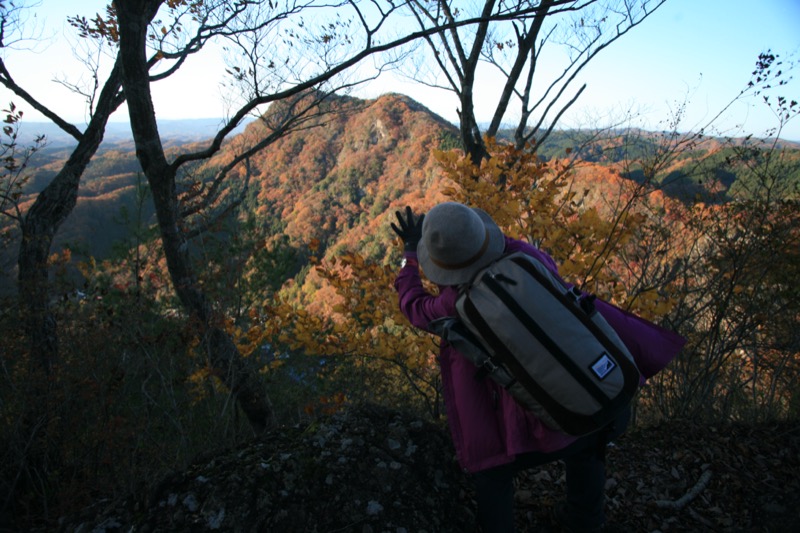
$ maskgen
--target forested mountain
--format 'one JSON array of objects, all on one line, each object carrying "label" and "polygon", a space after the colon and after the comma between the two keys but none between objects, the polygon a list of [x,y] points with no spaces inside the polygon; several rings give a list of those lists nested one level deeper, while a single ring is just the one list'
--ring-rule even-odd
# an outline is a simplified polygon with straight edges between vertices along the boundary
[{"label": "forested mountain", "polygon": [[[256,223],[274,234],[285,233],[296,245],[316,238],[326,246],[355,248],[373,259],[382,257],[391,238],[387,224],[397,206],[408,204],[425,209],[440,199],[441,178],[432,155],[434,150],[458,146],[457,128],[406,96],[392,94],[370,101],[347,98],[335,99],[328,113],[314,125],[283,138],[252,158],[252,192],[243,210],[255,215]],[[74,251],[98,258],[108,258],[116,245],[123,248],[131,245],[130,234],[136,224],[152,222],[153,210],[148,198],[140,205],[137,201],[137,191],[145,185],[126,129],[118,128],[112,130],[84,176],[77,206],[56,238],[57,248],[68,246]],[[602,133],[593,131],[555,131],[539,149],[542,158],[566,158],[577,161],[574,175],[579,184],[591,190],[590,198],[600,199],[622,179],[640,179],[642,174],[635,161],[658,152],[668,134],[637,131]],[[666,193],[692,198],[712,192],[725,199],[727,190],[737,187],[737,175],[725,172],[720,164],[742,140],[727,143],[720,139],[710,138],[696,142],[660,174]],[[30,163],[29,191],[38,192],[55,173],[68,154],[68,141],[51,133],[49,144]],[[165,122],[164,130],[168,145],[176,146],[190,141],[202,145],[211,120]],[[230,158],[238,142],[234,136],[210,165],[215,165]],[[258,121],[250,123],[239,136],[266,136],[265,126]],[[713,174],[704,178],[698,170],[705,163],[714,168]],[[800,183],[798,175],[787,176],[787,183]],[[10,268],[12,258],[6,255],[3,264]],[[800,146],[782,143],[788,147],[800,153]]]},{"label": "forested mountain", "polygon": [[[295,242],[317,239],[324,245],[356,246],[370,257],[381,256],[389,239],[387,218],[399,204],[430,205],[437,200],[441,181],[433,156],[433,151],[454,146],[456,142],[456,128],[409,98],[397,95],[387,95],[375,101],[343,100],[321,119],[321,125],[283,138],[252,159],[257,177],[249,208],[263,225],[286,234]],[[242,135],[264,135],[264,125],[253,122]]]}]

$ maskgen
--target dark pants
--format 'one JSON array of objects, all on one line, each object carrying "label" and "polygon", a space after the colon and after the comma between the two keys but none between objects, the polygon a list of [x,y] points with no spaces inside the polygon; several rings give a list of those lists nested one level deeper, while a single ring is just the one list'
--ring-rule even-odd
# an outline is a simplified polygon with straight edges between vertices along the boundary
[{"label": "dark pants", "polygon": [[565,464],[567,489],[566,510],[576,528],[593,528],[601,526],[605,522],[604,505],[605,472],[604,451],[607,443],[621,435],[627,426],[630,416],[630,410],[626,410],[608,430],[582,437],[564,449],[549,453],[533,452],[519,455],[513,463],[479,472],[474,475],[478,512],[478,520],[483,533],[514,533],[514,494],[513,479],[516,472],[558,460],[563,460]]}]

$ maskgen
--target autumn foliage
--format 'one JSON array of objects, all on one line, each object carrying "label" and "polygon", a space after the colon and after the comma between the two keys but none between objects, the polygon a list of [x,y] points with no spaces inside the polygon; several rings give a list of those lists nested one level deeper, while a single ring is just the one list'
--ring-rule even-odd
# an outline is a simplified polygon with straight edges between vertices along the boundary
[{"label": "autumn foliage", "polygon": [[[631,300],[635,311],[650,316],[667,312],[670,301],[655,289],[646,295],[626,292],[626,284],[609,265],[620,262],[620,252],[642,227],[645,216],[631,212],[618,214],[617,219],[604,219],[596,208],[582,207],[568,165],[557,160],[546,163],[530,152],[522,152],[489,140],[488,144],[495,154],[478,168],[459,150],[435,152],[444,177],[441,191],[444,197],[487,210],[509,235],[530,240],[548,249],[561,263],[567,279],[579,281],[588,290],[603,290],[607,298],[623,306]],[[397,269],[393,262],[380,264],[369,260],[356,251],[348,251],[323,260],[314,259],[315,272],[325,283],[317,293],[318,298],[325,293],[324,304],[318,300],[307,306],[283,301],[270,310],[272,327],[281,342],[296,350],[349,361],[344,372],[354,372],[352,365],[359,366],[358,375],[370,374],[370,379],[347,393],[356,396],[377,394],[406,397],[410,391],[430,413],[440,413],[436,360],[437,342],[434,337],[412,328],[398,310],[397,297],[392,285]]]},{"label": "autumn foliage", "polygon": [[[11,103],[4,111],[0,173],[0,248],[5,275],[0,284],[0,529],[18,521],[21,530],[52,530],[63,516],[92,502],[133,494],[140,502],[165,471],[183,469],[198,453],[226,446],[366,400],[442,418],[436,337],[412,328],[399,312],[392,284],[399,255],[387,223],[407,204],[419,213],[448,198],[486,209],[508,234],[531,241],[554,255],[565,278],[596,295],[684,334],[690,340],[684,353],[644,390],[637,404],[645,421],[678,416],[706,420],[796,419],[800,410],[797,277],[800,273],[797,150],[746,141],[672,142],[681,135],[650,136],[635,155],[626,149],[628,133],[611,134],[575,156],[569,138],[547,128],[550,146],[535,141],[558,102],[574,75],[559,76],[540,99],[531,99],[534,83],[516,95],[523,105],[513,145],[480,135],[473,100],[477,62],[487,60],[507,73],[509,92],[525,70],[539,73],[537,40],[547,9],[510,19],[501,2],[495,15],[512,25],[518,45],[499,45],[496,21],[481,15],[475,27],[442,32],[438,17],[419,3],[387,3],[373,27],[357,3],[341,3],[333,21],[308,16],[314,6],[299,3],[171,1],[111,2],[102,15],[66,19],[83,42],[81,60],[89,70],[79,83],[60,82],[86,99],[86,129],[77,129],[16,83],[3,62],[1,84],[56,124],[78,147],[42,152],[42,136],[26,148],[16,143],[22,111]],[[150,84],[170,76],[208,44],[225,41],[232,111],[212,141],[168,147],[161,141]],[[336,94],[363,81],[351,67],[370,57],[378,72],[412,58],[411,40],[384,35],[391,13],[412,6],[429,42],[476,51],[467,58],[431,51],[460,99],[460,129],[402,95],[390,94],[369,102]],[[572,26],[576,56],[563,73],[573,72],[649,15],[645,3]],[[100,150],[110,116],[125,102],[136,149]],[[17,3],[4,2],[2,44],[9,53],[26,48],[28,26]],[[777,55],[763,53],[748,90],[757,94],[785,83]],[[781,125],[798,115],[797,101],[762,94]],[[497,136],[510,102],[503,98],[488,131]],[[260,115],[240,136],[231,135],[244,115]],[[518,54],[515,68],[505,71],[501,53]],[[104,82],[106,51],[118,52]],[[445,18],[459,19],[470,11],[452,11]],[[470,36],[488,41],[462,46]],[[379,59],[379,50],[398,54]]]},{"label": "autumn foliage", "polygon": [[[796,263],[796,246],[784,246],[798,241],[796,200],[752,197],[746,201],[689,204],[666,196],[653,185],[620,180],[605,191],[605,209],[585,202],[589,191],[567,158],[544,160],[532,154],[487,139],[493,156],[478,167],[459,150],[435,152],[443,177],[441,192],[445,197],[487,210],[507,234],[528,240],[547,250],[558,261],[563,276],[612,303],[685,334],[691,341],[677,363],[651,382],[639,401],[647,418],[693,413],[710,415],[718,409],[732,415],[731,404],[750,396],[753,410],[764,415],[796,406],[797,398],[788,385],[796,380],[797,349],[785,344],[783,350],[773,346],[765,332],[784,320],[769,321],[759,308],[780,306],[788,324],[798,311],[789,300],[762,298],[786,285],[778,283]],[[393,262],[377,263],[352,250],[314,260],[316,274],[324,281],[318,294],[326,298],[308,307],[284,301],[270,311],[279,338],[296,350],[352,361],[372,377],[366,387],[346,391],[355,396],[373,391],[415,392],[429,412],[441,412],[430,402],[438,396],[435,362],[436,338],[411,328],[398,312],[392,283],[397,270]],[[415,206],[420,213],[427,206]]]},{"label": "autumn foliage", "polygon": [[[566,150],[545,147],[547,154],[515,150],[501,140],[485,139],[492,156],[477,166],[455,146],[453,130],[407,99],[390,94],[368,105],[357,101],[316,128],[285,137],[252,160],[253,190],[236,217],[229,217],[191,245],[194,260],[203,267],[199,282],[227,319],[221,324],[268,396],[282,424],[307,421],[359,401],[374,401],[438,418],[443,417],[437,361],[438,338],[410,326],[399,310],[393,285],[402,248],[387,226],[407,204],[419,213],[448,198],[487,210],[508,234],[533,242],[556,258],[563,277],[590,292],[685,335],[690,340],[682,354],[643,389],[636,403],[639,423],[669,418],[760,420],[796,417],[800,408],[797,279],[800,275],[798,193],[785,179],[797,175],[797,151],[713,142],[648,177],[642,169],[656,168],[646,161],[587,161]],[[204,347],[201,329],[181,315],[151,223],[147,194],[119,151],[97,161],[128,193],[124,218],[129,232],[111,256],[94,258],[67,249],[50,257],[64,359],[49,378],[37,373],[10,303],[0,317],[4,341],[3,434],[23,499],[45,489],[63,506],[81,506],[93,492],[136,491],[163,469],[179,467],[201,450],[250,438],[251,432],[231,401],[231,392]],[[114,185],[97,177],[84,190],[105,202],[114,197]],[[691,175],[691,194],[681,194],[666,176]],[[255,123],[243,135],[264,135],[264,125]],[[29,406],[47,407],[50,417],[37,418]],[[222,165],[231,154],[224,149],[209,165]],[[734,188],[710,177],[737,176]],[[614,138],[604,143],[610,150],[621,142]],[[31,460],[48,468],[34,471]],[[190,180],[203,179],[200,167]]]}]

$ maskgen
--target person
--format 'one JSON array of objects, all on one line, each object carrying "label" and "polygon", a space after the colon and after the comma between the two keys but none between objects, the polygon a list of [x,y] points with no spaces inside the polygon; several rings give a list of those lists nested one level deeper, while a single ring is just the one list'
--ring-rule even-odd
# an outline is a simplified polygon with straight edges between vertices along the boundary
[{"label": "person", "polygon": [[[569,531],[580,532],[602,531],[605,525],[604,500],[605,475],[604,452],[608,442],[620,435],[628,425],[629,410],[603,431],[577,438],[549,428],[531,412],[520,406],[505,390],[490,379],[476,379],[476,367],[443,340],[438,357],[448,424],[459,465],[473,477],[478,511],[478,522],[483,532],[509,533],[515,531],[513,478],[518,471],[557,460],[564,460],[566,475],[566,500],[556,508],[556,518]],[[391,228],[402,239],[404,246],[402,266],[395,281],[401,311],[414,326],[430,331],[427,325],[439,318],[456,315],[455,303],[461,286],[469,282],[477,272],[505,254],[520,251],[537,258],[557,275],[557,265],[549,255],[528,243],[505,236],[486,211],[453,202],[444,202],[416,218],[411,208],[396,212],[397,224],[391,222]],[[680,336],[604,302],[598,300],[597,309],[615,329],[631,352],[644,379],[661,370],[678,352],[685,341]],[[440,287],[437,295],[429,294],[422,285],[420,267],[426,277]]]}]

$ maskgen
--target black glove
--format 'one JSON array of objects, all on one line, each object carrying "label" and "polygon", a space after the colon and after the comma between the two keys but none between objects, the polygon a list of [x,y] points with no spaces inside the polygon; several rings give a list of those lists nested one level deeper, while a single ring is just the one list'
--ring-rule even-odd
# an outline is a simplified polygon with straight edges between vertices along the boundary
[{"label": "black glove", "polygon": [[415,252],[422,235],[422,225],[425,214],[420,215],[415,224],[412,209],[406,205],[405,212],[406,215],[405,220],[400,212],[396,211],[396,216],[399,222],[399,227],[391,222],[391,227],[403,241],[405,251]]}]

